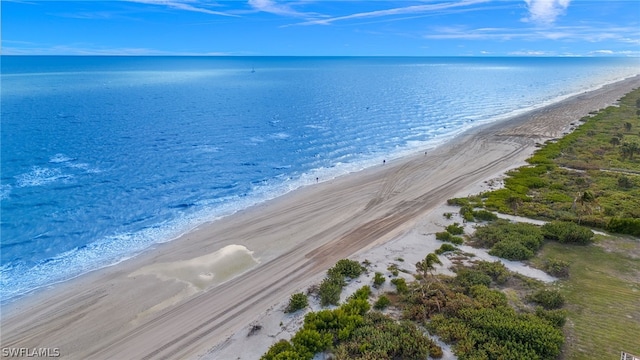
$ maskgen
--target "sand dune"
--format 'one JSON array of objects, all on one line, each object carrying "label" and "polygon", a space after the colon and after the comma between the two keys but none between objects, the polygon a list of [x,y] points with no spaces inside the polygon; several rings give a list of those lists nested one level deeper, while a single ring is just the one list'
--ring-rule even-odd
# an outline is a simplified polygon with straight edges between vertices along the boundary
[{"label": "sand dune", "polygon": [[178,239],[115,266],[94,272],[30,296],[2,309],[2,347],[58,348],[63,359],[171,359],[196,358],[252,321],[266,309],[289,297],[290,293],[303,287],[340,259],[389,240],[411,229],[418,220],[447,199],[483,181],[522,164],[535,148],[535,144],[561,135],[576,121],[587,114],[613,103],[632,89],[640,86],[640,77],[635,77],[513,119],[474,129],[429,152],[387,162],[377,167],[298,190],[274,200],[200,227]]}]

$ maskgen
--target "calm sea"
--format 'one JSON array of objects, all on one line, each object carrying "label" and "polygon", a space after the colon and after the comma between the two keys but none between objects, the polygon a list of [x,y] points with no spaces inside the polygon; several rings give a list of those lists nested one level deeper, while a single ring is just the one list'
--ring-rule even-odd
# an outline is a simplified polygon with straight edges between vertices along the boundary
[{"label": "calm sea", "polygon": [[614,58],[338,58],[257,57],[1,57],[1,301],[13,300],[31,291],[126,259],[158,243],[170,240],[197,225],[278,196],[297,188],[375,165],[398,156],[433,147],[474,126],[513,115],[639,73],[639,60]]}]

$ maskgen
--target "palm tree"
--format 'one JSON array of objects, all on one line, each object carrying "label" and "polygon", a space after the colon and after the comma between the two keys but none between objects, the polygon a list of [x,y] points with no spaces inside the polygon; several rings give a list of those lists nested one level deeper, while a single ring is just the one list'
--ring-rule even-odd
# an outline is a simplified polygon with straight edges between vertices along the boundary
[{"label": "palm tree", "polygon": [[435,270],[435,265],[438,264],[442,265],[442,263],[438,257],[435,253],[429,253],[425,258],[416,264],[416,268],[421,274],[423,279],[427,280],[427,275],[433,276],[433,270]]}]

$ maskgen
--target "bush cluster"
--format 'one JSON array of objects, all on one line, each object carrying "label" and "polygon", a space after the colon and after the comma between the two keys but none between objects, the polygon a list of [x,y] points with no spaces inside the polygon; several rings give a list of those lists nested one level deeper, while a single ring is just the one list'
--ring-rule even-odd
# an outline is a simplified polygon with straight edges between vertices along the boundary
[{"label": "bush cluster", "polygon": [[448,243],[443,243],[439,249],[435,250],[435,254],[440,255],[446,252],[449,252],[457,250],[458,249],[454,246]]},{"label": "bush cluster", "polygon": [[553,276],[561,278],[565,278],[569,277],[569,268],[570,264],[566,261],[555,259],[546,259],[544,262],[543,269],[548,273]]},{"label": "bush cluster", "polygon": [[328,270],[328,276],[334,276],[339,275],[343,277],[346,277],[354,279],[360,276],[365,269],[359,262],[353,260],[345,259],[341,259],[333,267]]},{"label": "bush cluster", "polygon": [[443,231],[445,232],[437,232],[435,235],[437,240],[450,242],[457,245],[460,245],[464,243],[464,239],[461,237],[452,235],[452,234],[447,231]]},{"label": "bush cluster", "polygon": [[375,288],[379,288],[383,285],[386,280],[386,279],[383,274],[379,272],[375,272],[373,282],[373,287]]},{"label": "bush cluster", "polygon": [[542,289],[528,296],[529,300],[536,303],[540,305],[545,309],[556,309],[561,308],[564,304],[564,297],[559,291],[551,289]]},{"label": "bush cluster", "polygon": [[391,282],[396,288],[397,293],[402,294],[406,294],[409,290],[409,289],[404,278],[395,278],[391,280]]},{"label": "bush cluster", "polygon": [[478,228],[474,235],[475,242],[481,246],[491,248],[489,254],[511,260],[525,260],[531,258],[542,245],[544,240],[542,233],[539,227],[531,224],[521,223],[513,223],[503,220],[499,220]]},{"label": "bush cluster", "polygon": [[334,359],[339,360],[354,360],[377,359],[381,360],[406,359],[426,359],[430,354],[438,356],[438,350],[441,355],[441,349],[437,346],[412,323],[408,322],[397,322],[377,312],[372,312],[364,315],[363,324],[354,331],[352,336],[349,340],[338,345],[334,352]]},{"label": "bush cluster", "polygon": [[284,312],[287,313],[292,313],[305,308],[308,306],[308,300],[307,295],[306,295],[302,293],[296,293],[291,295],[289,303],[287,307]]},{"label": "bush cluster", "polygon": [[562,221],[554,221],[546,223],[542,227],[542,231],[545,238],[557,241],[561,243],[570,243],[584,245],[590,244],[593,240],[594,233],[590,229],[572,222]]},{"label": "bush cluster", "polygon": [[607,225],[607,230],[613,232],[627,234],[635,236],[640,238],[640,218],[622,218],[612,217]]},{"label": "bush cluster", "polygon": [[322,281],[320,285],[319,290],[320,302],[321,306],[338,305],[343,286],[345,285],[344,278],[337,276],[329,276]]},{"label": "bush cluster", "polygon": [[446,227],[446,231],[453,235],[460,235],[464,233],[464,227],[459,224],[460,223],[455,222],[454,223],[449,225]]},{"label": "bush cluster", "polygon": [[382,310],[386,308],[391,303],[390,299],[386,296],[385,295],[381,295],[374,304],[373,307],[378,310]]},{"label": "bush cluster", "polygon": [[494,262],[484,261],[480,261],[476,264],[475,268],[485,274],[491,277],[492,280],[497,284],[504,284],[508,279],[511,275],[510,271],[504,266],[504,264],[498,261]]},{"label": "bush cluster", "polygon": [[[436,358],[442,355],[442,350],[411,322],[397,322],[389,317],[378,312],[369,312],[371,306],[367,300],[371,291],[369,287],[365,286],[354,293],[344,305],[332,310],[323,310],[305,315],[303,326],[289,341],[281,340],[270,347],[260,360],[311,360],[317,353],[332,349],[334,359],[425,359],[431,354]],[[380,308],[385,301],[388,306],[389,299],[383,296],[376,303]]]},{"label": "bush cluster", "polygon": [[342,289],[345,285],[345,278],[356,278],[361,275],[365,269],[361,264],[356,261],[345,259],[341,259],[331,268],[327,272],[327,276],[321,283],[319,289],[320,302],[321,306],[338,305]]}]

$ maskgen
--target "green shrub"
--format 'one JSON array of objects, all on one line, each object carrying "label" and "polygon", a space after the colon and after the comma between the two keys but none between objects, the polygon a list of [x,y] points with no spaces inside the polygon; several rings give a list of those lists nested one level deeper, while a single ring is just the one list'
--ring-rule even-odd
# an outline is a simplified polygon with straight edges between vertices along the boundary
[{"label": "green shrub", "polygon": [[349,315],[358,315],[362,316],[369,311],[371,306],[367,299],[357,298],[350,299],[344,304],[339,308]]},{"label": "green shrub", "polygon": [[508,305],[508,301],[505,294],[497,290],[493,290],[484,285],[473,285],[469,290],[469,296],[475,300],[483,307],[497,307],[501,306],[503,307]]},{"label": "green shrub", "polygon": [[395,278],[391,280],[391,283],[396,286],[396,291],[400,294],[404,294],[408,293],[408,287],[404,278]]},{"label": "green shrub", "polygon": [[594,233],[589,229],[572,222],[562,221],[553,221],[543,225],[542,229],[544,237],[552,240],[556,240],[562,243],[571,243],[583,245],[590,244],[593,240]]},{"label": "green shrub", "polygon": [[378,312],[372,312],[365,315],[363,325],[353,331],[351,338],[337,346],[333,355],[336,360],[371,359],[426,359],[429,355],[429,350],[432,345],[430,339],[411,322],[397,322],[387,316]]},{"label": "green shrub", "polygon": [[485,261],[479,261],[476,265],[476,269],[487,275],[491,277],[493,281],[497,284],[504,284],[508,280],[510,276],[510,272],[504,265],[504,264],[498,261],[493,262]]},{"label": "green shrub", "polygon": [[495,213],[485,210],[477,210],[472,213],[475,219],[482,221],[494,221],[498,219],[498,217]]},{"label": "green shrub", "polygon": [[452,236],[450,240],[449,238],[449,242],[450,242],[455,245],[462,245],[464,243],[464,239],[459,236]]},{"label": "green shrub", "polygon": [[448,243],[443,243],[440,248],[434,251],[438,255],[444,254],[443,253],[457,250],[458,249],[454,246]]},{"label": "green shrub", "polygon": [[293,357],[290,359],[296,359],[298,355],[293,346],[289,341],[282,339],[277,342],[271,346],[267,352],[259,360],[273,360],[278,359],[275,357],[281,354],[286,354]]},{"label": "green shrub", "polygon": [[458,270],[455,280],[458,284],[467,289],[469,289],[475,285],[483,285],[487,288],[491,283],[491,277],[476,269],[463,268]]},{"label": "green shrub", "polygon": [[557,309],[563,306],[565,301],[563,295],[559,291],[550,289],[541,289],[533,294],[528,296],[528,300],[536,303],[540,305],[546,309]]},{"label": "green shrub", "polygon": [[328,271],[329,276],[337,275],[338,274],[344,277],[348,277],[354,279],[360,276],[365,269],[359,262],[347,259],[341,259],[330,269]]},{"label": "green shrub", "polygon": [[326,277],[321,283],[319,289],[320,302],[321,306],[338,305],[340,298],[341,291],[344,285],[344,281],[342,278],[334,277]]},{"label": "green shrub", "polygon": [[454,223],[449,225],[446,227],[446,231],[453,235],[460,235],[464,233],[464,227],[459,224],[460,223],[455,222]]},{"label": "green shrub", "polygon": [[472,222],[475,220],[473,207],[469,205],[465,206],[462,206],[460,210],[460,214],[463,218],[463,220],[468,222]]},{"label": "green shrub", "polygon": [[567,312],[568,311],[560,309],[552,310],[547,310],[540,306],[537,305],[535,313],[538,317],[549,322],[553,326],[557,328],[562,328],[566,322]]},{"label": "green shrub", "polygon": [[542,245],[544,238],[539,227],[531,224],[521,223],[512,223],[506,220],[498,220],[484,226],[478,227],[474,235],[474,239],[481,247],[489,248],[501,241],[512,240],[521,243],[531,250],[536,250]]},{"label": "green shrub", "polygon": [[391,302],[389,298],[387,296],[383,295],[381,295],[374,304],[373,307],[378,310],[382,310],[389,306]]},{"label": "green shrub", "polygon": [[453,236],[448,240],[452,243],[456,245],[462,245],[464,243],[464,239],[461,237],[457,236]]},{"label": "green shrub", "polygon": [[438,232],[435,234],[437,240],[445,241],[453,243],[457,245],[463,244],[464,240],[462,237],[452,235],[452,234],[447,231],[443,231],[445,232]]},{"label": "green shrub", "polygon": [[569,268],[570,264],[566,261],[561,260],[557,259],[546,259],[544,262],[543,269],[548,273],[553,276],[559,277],[560,278],[564,278],[569,277]]},{"label": "green shrub", "polygon": [[308,306],[308,299],[306,295],[302,293],[296,293],[291,295],[289,303],[287,307],[284,312],[287,313],[292,313],[305,308]]},{"label": "green shrub", "polygon": [[398,276],[399,274],[399,270],[397,264],[392,264],[388,266],[387,270],[389,270],[393,276]]},{"label": "green shrub", "polygon": [[367,300],[371,294],[371,290],[369,286],[365,285],[354,292],[349,298],[349,300],[354,299],[356,299]]},{"label": "green shrub", "polygon": [[457,206],[461,206],[459,207],[465,206],[470,204],[469,199],[465,198],[454,198],[452,199],[448,199],[447,202],[448,205]]},{"label": "green shrub", "polygon": [[309,359],[313,358],[315,353],[324,351],[332,344],[333,338],[331,334],[327,333],[321,333],[316,330],[304,328],[300,330],[292,337],[291,342],[297,353],[302,355]]},{"label": "green shrub", "polygon": [[611,218],[607,226],[607,230],[618,233],[631,235],[633,236],[640,237],[640,218],[619,218],[615,217]]},{"label": "green shrub", "polygon": [[386,280],[385,276],[381,273],[379,272],[375,272],[373,282],[373,287],[375,288],[379,288],[383,285]]},{"label": "green shrub", "polygon": [[493,246],[489,252],[489,254],[510,260],[518,260],[518,261],[530,259],[535,253],[521,243],[517,241],[500,241]]},{"label": "green shrub", "polygon": [[505,220],[498,220],[476,229],[473,239],[478,245],[491,248],[490,254],[512,260],[523,260],[531,258],[535,252],[540,248],[544,240],[542,233],[539,227],[531,224],[521,223],[512,223]]}]

